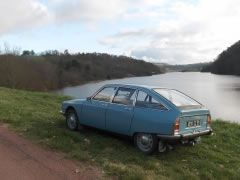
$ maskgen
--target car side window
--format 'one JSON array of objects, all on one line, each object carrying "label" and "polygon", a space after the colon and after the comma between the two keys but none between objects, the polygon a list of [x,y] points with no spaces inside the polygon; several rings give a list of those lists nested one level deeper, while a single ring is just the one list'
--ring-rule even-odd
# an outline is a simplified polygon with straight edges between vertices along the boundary
[{"label": "car side window", "polygon": [[133,102],[135,98],[136,94],[135,92],[137,91],[134,89],[128,88],[124,88],[120,87],[117,92],[113,100],[113,103],[115,103],[127,105],[133,105]]},{"label": "car side window", "polygon": [[162,103],[157,100],[156,99],[145,92],[141,91],[139,91],[138,94],[136,102],[136,106],[139,107],[151,108],[155,109],[166,110],[168,109],[163,105],[162,104]]},{"label": "car side window", "polygon": [[111,99],[115,92],[116,88],[114,87],[107,87],[103,89],[99,92],[92,98],[95,100],[109,102],[111,101]]}]

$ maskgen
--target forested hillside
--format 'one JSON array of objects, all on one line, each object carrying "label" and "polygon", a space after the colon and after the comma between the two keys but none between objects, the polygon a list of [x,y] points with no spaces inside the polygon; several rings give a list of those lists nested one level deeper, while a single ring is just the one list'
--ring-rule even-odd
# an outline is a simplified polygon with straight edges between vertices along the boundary
[{"label": "forested hillside", "polygon": [[204,67],[202,71],[205,72],[211,72],[215,74],[235,75],[240,75],[240,41],[238,41],[238,42],[234,44],[226,50],[221,53],[214,62],[209,65]]},{"label": "forested hillside", "polygon": [[200,72],[202,69],[204,67],[210,63],[203,63],[187,64],[181,64],[183,65],[179,64],[173,65],[165,63],[156,63],[154,64],[160,67],[160,68],[165,70],[167,72]]},{"label": "forested hillside", "polygon": [[22,55],[4,54],[0,55],[0,86],[1,86],[19,89],[34,90],[46,91],[53,90],[67,86],[78,85],[89,81],[96,80],[119,78],[131,76],[143,76],[161,73],[161,70],[156,66],[150,63],[123,56],[117,56],[105,54],[93,53],[86,53],[88,54],[80,53],[71,55],[67,51],[64,53],[60,53],[56,51],[48,51],[40,55],[35,55],[35,53],[31,51],[23,51]]}]

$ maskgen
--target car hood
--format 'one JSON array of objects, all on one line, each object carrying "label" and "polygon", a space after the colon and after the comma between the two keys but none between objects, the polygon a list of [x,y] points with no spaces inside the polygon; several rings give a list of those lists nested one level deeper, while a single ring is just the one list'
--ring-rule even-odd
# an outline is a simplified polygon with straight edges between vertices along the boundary
[{"label": "car hood", "polygon": [[82,99],[84,98],[80,99],[74,99],[65,101],[62,103],[70,104],[68,103],[72,104],[70,103],[76,103],[83,102],[87,99]]}]

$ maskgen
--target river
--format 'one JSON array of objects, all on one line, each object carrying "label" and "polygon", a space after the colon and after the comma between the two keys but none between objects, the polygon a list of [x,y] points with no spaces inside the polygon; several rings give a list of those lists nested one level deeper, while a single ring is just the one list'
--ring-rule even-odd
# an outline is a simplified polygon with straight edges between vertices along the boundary
[{"label": "river", "polygon": [[213,118],[220,118],[228,121],[235,122],[240,122],[240,77],[236,76],[215,75],[210,73],[190,72],[172,72],[174,73],[169,73],[157,75],[141,77],[135,77],[103,81],[99,82],[90,83],[78,86],[71,87],[67,87],[57,91],[58,94],[69,95],[76,98],[84,98],[92,94],[103,85],[113,83],[121,83],[136,84],[151,85],[155,86],[171,88],[179,90],[189,95],[203,104],[210,109]]}]

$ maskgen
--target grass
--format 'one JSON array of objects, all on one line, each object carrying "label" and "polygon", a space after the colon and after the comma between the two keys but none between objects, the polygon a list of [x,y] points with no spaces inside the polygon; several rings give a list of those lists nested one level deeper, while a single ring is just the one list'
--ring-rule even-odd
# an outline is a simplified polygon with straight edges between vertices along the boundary
[{"label": "grass", "polygon": [[134,148],[131,141],[104,133],[99,131],[88,129],[84,129],[77,132],[72,132],[66,129],[64,118],[59,114],[60,104],[62,101],[70,98],[52,94],[31,92],[7,89],[8,88],[0,88],[0,122],[9,124],[10,128],[35,142],[52,149],[60,151],[65,153],[67,157],[72,158],[92,164],[97,166],[104,171],[106,176],[113,176],[122,179],[216,179],[240,179],[240,145],[239,141],[240,133],[240,125],[217,120],[213,122],[214,135],[202,138],[202,143],[194,147],[184,146],[178,146],[175,150],[162,154],[156,154],[152,156],[146,156]]}]

